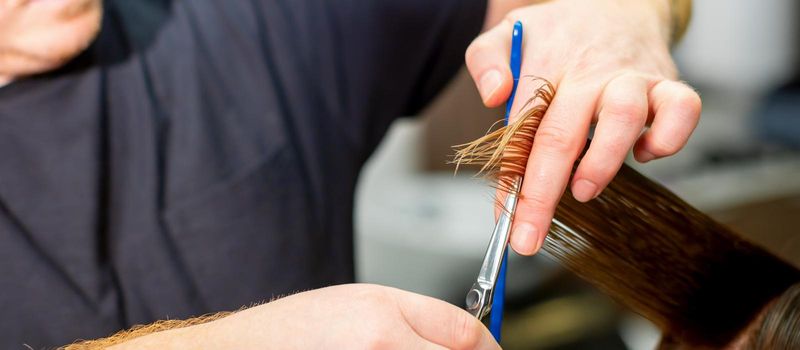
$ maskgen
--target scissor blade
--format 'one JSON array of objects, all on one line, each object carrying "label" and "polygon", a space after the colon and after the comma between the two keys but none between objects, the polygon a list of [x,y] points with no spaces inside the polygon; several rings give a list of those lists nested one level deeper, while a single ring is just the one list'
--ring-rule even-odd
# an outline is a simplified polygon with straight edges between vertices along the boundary
[{"label": "scissor blade", "polygon": [[521,178],[517,177],[512,184],[512,190],[507,195],[498,220],[494,229],[485,255],[484,260],[478,275],[477,282],[489,284],[493,287],[497,281],[501,264],[505,253],[509,238],[512,224],[512,220],[517,204],[517,192],[521,182]]},{"label": "scissor blade", "polygon": [[499,271],[501,266],[508,242],[514,213],[516,208],[518,198],[517,193],[521,184],[521,178],[518,177],[513,181],[511,190],[505,199],[503,209],[493,231],[483,262],[476,281],[466,296],[467,310],[480,320],[488,314],[491,309],[492,294],[499,275]]}]

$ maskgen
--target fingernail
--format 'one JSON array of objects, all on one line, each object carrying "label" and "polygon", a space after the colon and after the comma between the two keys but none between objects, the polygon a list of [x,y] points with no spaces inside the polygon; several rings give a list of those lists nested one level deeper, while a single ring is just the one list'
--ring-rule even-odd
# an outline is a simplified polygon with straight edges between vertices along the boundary
[{"label": "fingernail", "polygon": [[482,98],[484,102],[488,101],[500,87],[502,83],[502,76],[500,72],[496,70],[489,70],[481,76],[479,84],[479,90]]},{"label": "fingernail", "polygon": [[531,255],[535,253],[538,245],[538,237],[536,228],[532,225],[528,223],[519,223],[515,228],[511,235],[512,246],[517,252],[523,255]]},{"label": "fingernail", "polygon": [[544,239],[539,237],[537,237],[537,241],[536,242],[535,247],[532,254],[534,254],[538,253],[540,249],[541,249],[544,242]]},{"label": "fingernail", "polygon": [[[545,236],[536,235],[536,238],[535,247],[532,253],[532,254],[536,254],[539,252],[543,245],[546,239],[546,236]],[[550,225],[547,225],[547,227],[545,227],[545,235],[550,231]]]},{"label": "fingernail", "polygon": [[598,186],[594,183],[585,179],[581,179],[576,181],[572,188],[573,197],[580,202],[586,202],[592,199],[598,195]]},{"label": "fingernail", "polygon": [[642,163],[645,163],[649,161],[654,159],[655,157],[652,153],[645,151],[640,151],[638,155],[637,160]]}]

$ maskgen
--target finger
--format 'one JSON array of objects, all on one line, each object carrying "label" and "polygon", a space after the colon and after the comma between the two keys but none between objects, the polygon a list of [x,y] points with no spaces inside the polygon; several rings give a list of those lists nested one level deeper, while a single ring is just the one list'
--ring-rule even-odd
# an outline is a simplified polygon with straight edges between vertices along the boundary
[{"label": "finger", "polygon": [[475,39],[467,49],[465,57],[467,67],[478,89],[484,104],[488,107],[496,107],[504,103],[510,94],[513,84],[513,78],[508,63],[510,55],[512,24],[507,20],[503,20],[499,24]]},{"label": "finger", "polygon": [[414,331],[426,340],[450,349],[500,349],[498,345],[490,333],[479,320],[463,310],[443,301],[436,299],[403,291],[398,291],[396,298],[399,308],[405,319]]},{"label": "finger", "polygon": [[566,187],[574,163],[585,142],[598,93],[597,87],[585,85],[575,86],[569,83],[562,83],[551,105],[546,113],[536,134],[525,172],[520,199],[515,216],[514,227],[512,231],[511,244],[515,251],[524,255],[534,254],[540,247],[549,228],[555,208]]},{"label": "finger", "polygon": [[[527,75],[520,78],[518,87],[515,93],[513,104],[507,117],[507,125],[513,124],[524,114],[523,112],[533,107],[538,103],[543,103],[540,99],[536,98],[537,91],[545,85],[545,82],[554,81],[548,79],[531,75]],[[495,220],[497,220],[502,212],[508,189],[498,187],[495,193]],[[534,70],[540,73],[545,73],[545,76],[553,76],[543,69],[538,68]]]},{"label": "finger", "polygon": [[415,349],[436,350],[447,350],[447,348],[445,347],[432,342],[430,342],[421,338],[417,338],[420,339],[419,345],[410,347],[408,348]]},{"label": "finger", "polygon": [[398,339],[392,341],[388,341],[384,345],[381,341],[373,347],[379,349],[386,348],[420,349],[429,350],[447,350],[447,348],[426,339],[417,333],[414,329],[409,326],[404,330],[398,331],[399,334],[393,336]]},{"label": "finger", "polygon": [[598,196],[614,176],[619,169],[629,151],[641,133],[646,121],[648,112],[647,89],[647,81],[642,77],[632,74],[623,74],[607,83],[599,102],[598,113],[598,119],[593,138],[586,154],[582,159],[576,171],[572,181],[572,193],[575,199],[581,202],[585,202]]},{"label": "finger", "polygon": [[689,137],[696,127],[699,120],[702,107],[702,103],[698,94],[690,87],[683,83],[669,80],[665,80],[656,84],[649,92],[649,100],[654,117],[652,125],[639,139],[634,148],[634,156],[636,160],[643,163],[648,161],[677,153],[686,143]]}]

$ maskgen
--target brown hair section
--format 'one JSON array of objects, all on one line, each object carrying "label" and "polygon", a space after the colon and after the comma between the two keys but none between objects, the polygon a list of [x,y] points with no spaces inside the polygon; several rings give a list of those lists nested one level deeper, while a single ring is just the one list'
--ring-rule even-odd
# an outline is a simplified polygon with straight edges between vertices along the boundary
[{"label": "brown hair section", "polygon": [[618,301],[647,318],[678,340],[687,344],[721,347],[730,343],[758,314],[764,306],[800,280],[800,271],[738,235],[680,199],[665,188],[648,179],[627,166],[623,167],[601,196],[587,203],[576,202],[570,194],[563,195],[553,220],[562,223],[553,225],[543,249],[568,268]]},{"label": "brown hair section", "polygon": [[[598,198],[587,203],[580,203],[568,192],[562,198],[557,208],[551,229],[544,246],[544,251],[570,270],[619,302],[650,320],[681,343],[719,348],[729,344],[758,314],[765,305],[800,280],[800,271],[748,241],[685,202],[665,188],[624,165],[616,177]],[[458,146],[454,164],[482,164],[481,171],[496,183],[499,189],[507,192],[514,177],[523,176],[536,130],[555,92],[551,84],[545,80],[513,123],[470,143]]]}]

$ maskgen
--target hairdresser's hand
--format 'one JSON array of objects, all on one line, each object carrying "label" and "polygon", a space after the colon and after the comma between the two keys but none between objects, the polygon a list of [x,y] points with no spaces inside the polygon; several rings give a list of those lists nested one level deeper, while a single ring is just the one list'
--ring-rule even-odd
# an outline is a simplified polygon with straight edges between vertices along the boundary
[{"label": "hairdresser's hand", "polygon": [[443,301],[391,288],[364,284],[353,284],[330,287],[301,293],[245,310],[224,318],[204,324],[153,334],[124,343],[118,349],[174,349],[188,348],[225,349],[401,349],[500,349],[488,330],[475,318],[466,312]]},{"label": "hairdresser's hand", "polygon": [[[692,88],[676,80],[677,72],[668,50],[670,33],[669,0],[555,0],[512,10],[500,22],[477,38],[467,50],[466,63],[486,105],[494,108],[506,102],[512,88],[512,78],[508,65],[512,27],[518,19],[524,24],[522,76],[531,75],[547,79],[556,86],[556,95],[538,130],[528,163],[511,238],[512,247],[521,254],[533,254],[541,247],[557,204],[569,182],[570,172],[586,141],[591,123],[596,123],[594,137],[571,182],[572,193],[578,201],[588,201],[599,195],[619,169],[629,151],[633,148],[635,159],[644,162],[674,154],[683,147],[698,122],[701,106],[700,98]],[[530,79],[522,78],[519,85],[512,116],[531,95],[534,88]],[[503,4],[516,0],[491,0],[488,22]],[[641,133],[646,125],[651,125],[647,132]]]}]

